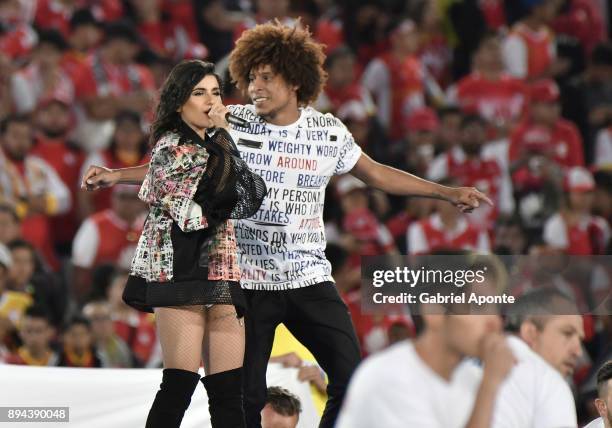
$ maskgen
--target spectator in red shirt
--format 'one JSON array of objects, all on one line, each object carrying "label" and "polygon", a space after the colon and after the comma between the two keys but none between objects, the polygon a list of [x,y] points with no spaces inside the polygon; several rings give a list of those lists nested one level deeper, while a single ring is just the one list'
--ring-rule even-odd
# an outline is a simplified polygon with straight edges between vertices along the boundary
[{"label": "spectator in red shirt", "polygon": [[534,163],[551,163],[562,168],[584,165],[584,160],[582,140],[576,126],[572,123],[560,117],[559,90],[555,82],[551,80],[542,80],[532,85],[529,111],[526,118],[515,130],[512,134],[509,150],[510,161],[515,163],[510,167],[513,171],[513,181],[519,188],[541,184],[540,176],[542,168],[538,168]]},{"label": "spectator in red shirt", "polygon": [[342,16],[342,9],[336,4],[332,3],[327,5],[325,12],[321,15],[314,26],[314,37],[316,40],[324,45],[325,53],[328,54],[345,43],[344,26],[344,20]]},{"label": "spectator in red shirt", "polygon": [[104,35],[104,31],[101,23],[97,20],[89,9],[78,9],[72,16],[70,20],[70,34],[67,40],[70,46],[70,50],[65,53],[62,63],[65,69],[70,75],[74,82],[78,82],[79,77],[79,73],[84,66],[88,55],[92,53],[99,45],[102,40]]},{"label": "spectator in red shirt", "polygon": [[[104,150],[91,153],[81,165],[81,177],[90,165],[98,165],[113,169],[137,166],[145,164],[149,161],[149,154],[147,138],[143,131],[140,114],[128,110],[119,112],[114,121],[115,127],[114,134],[109,147]],[[78,192],[80,209],[84,217],[97,212],[111,208],[111,199],[112,189],[108,188],[95,193],[85,192]]]},{"label": "spectator in red shirt", "polygon": [[70,20],[70,35],[68,39],[70,45],[73,50],[83,55],[91,52],[102,41],[104,34],[104,30],[102,25],[95,17],[89,9],[78,9],[72,16]]},{"label": "spectator in red shirt", "polygon": [[64,99],[71,104],[75,97],[75,90],[73,82],[70,76],[62,67],[62,57],[68,46],[62,35],[54,30],[40,31],[38,44],[33,49],[29,65],[14,74],[11,82],[13,103],[18,113],[29,113],[33,111],[41,100],[56,97]]},{"label": "spectator in red shirt", "polygon": [[571,36],[578,40],[582,48],[586,58],[590,54],[597,43],[602,42],[606,39],[606,34],[602,19],[600,15],[602,11],[598,9],[595,1],[591,0],[568,0],[569,6],[564,13],[556,17],[551,26],[555,32]]},{"label": "spectator in red shirt", "polygon": [[59,357],[58,366],[69,367],[95,367],[99,368],[102,367],[102,363],[93,344],[91,324],[87,319],[81,316],[75,316],[70,319],[65,327],[63,334],[63,347]]},{"label": "spectator in red shirt", "polygon": [[26,311],[19,327],[19,335],[23,344],[12,354],[8,356],[6,363],[11,364],[37,366],[56,366],[58,361],[58,355],[51,349],[51,342],[54,332],[47,315],[43,308],[36,306],[30,306]]},{"label": "spectator in red shirt", "polygon": [[5,0],[0,3],[0,52],[11,60],[24,58],[37,41],[37,35],[32,27],[27,15],[24,11],[25,2],[18,0]]},{"label": "spectator in red shirt", "polygon": [[377,107],[377,115],[380,122],[388,133],[392,141],[399,141],[403,135],[402,125],[410,114],[415,110],[424,107],[426,92],[435,98],[441,95],[441,91],[433,79],[427,75],[426,71],[417,54],[419,43],[419,34],[418,29],[413,21],[404,19],[393,24],[389,30],[391,45],[391,49],[370,62],[367,66],[362,77],[362,84],[373,94]]},{"label": "spectator in red shirt", "polygon": [[545,241],[549,246],[563,251],[571,255],[578,255],[605,254],[610,237],[610,227],[606,220],[591,213],[594,199],[595,182],[592,175],[587,169],[580,167],[571,167],[567,172],[564,179],[565,201],[563,208],[556,214],[549,218],[545,224],[543,236]]},{"label": "spectator in red shirt", "polygon": [[69,21],[71,16],[78,6],[79,0],[38,0],[35,9],[34,23],[36,27],[44,29],[53,29],[59,31],[66,37],[69,35]]},{"label": "spectator in red shirt", "polygon": [[141,232],[144,220],[143,216],[145,205],[138,198],[138,186],[122,185],[113,187],[112,202],[112,208],[96,213],[89,217],[83,222],[76,235],[73,243],[72,260],[74,267],[74,293],[77,300],[83,301],[91,287],[91,275],[93,268],[104,263],[110,263],[117,264],[123,267],[129,267],[134,250]]},{"label": "spectator in red shirt", "polygon": [[423,64],[431,75],[442,88],[446,88],[450,82],[451,76],[451,72],[450,68],[452,57],[452,52],[448,39],[444,30],[439,1],[435,0],[422,0],[418,2],[413,2],[413,6],[410,14],[418,25],[421,38],[418,54]]},{"label": "spectator in red shirt", "polygon": [[155,0],[151,1],[144,1],[130,2],[135,14],[139,33],[153,50],[160,55],[177,61],[186,58],[196,58],[203,59],[208,56],[208,49],[202,44],[198,42],[197,30],[195,24],[194,2],[186,0],[160,1]]},{"label": "spectator in red shirt", "polygon": [[[466,219],[465,215],[454,210],[452,206],[444,201],[435,201],[436,212],[427,218],[411,224],[407,232],[407,244],[408,254],[428,254],[440,249],[468,249],[483,253],[489,253],[491,249],[489,238],[487,232],[473,225]],[[450,178],[440,180],[440,184],[450,186],[459,184]]]},{"label": "spectator in red shirt", "polygon": [[401,254],[406,254],[406,232],[411,224],[430,215],[435,209],[435,201],[432,199],[403,198],[400,202],[400,211],[395,214],[384,223],[392,235]]},{"label": "spectator in red shirt", "polygon": [[486,22],[488,28],[494,30],[502,30],[507,24],[505,9],[505,0],[487,0],[478,2],[479,7]]},{"label": "spectator in red shirt", "polygon": [[469,215],[470,222],[492,230],[494,222],[500,212],[504,214],[512,214],[514,207],[512,187],[509,176],[503,170],[497,159],[483,155],[483,149],[486,143],[486,136],[487,122],[478,115],[468,115],[462,121],[460,138],[461,146],[438,155],[430,165],[427,174],[429,180],[438,181],[447,177],[452,177],[463,186],[475,187],[488,195],[495,202],[495,206],[481,206]]},{"label": "spectator in red shirt", "polygon": [[404,123],[403,125],[406,130],[407,140],[404,146],[403,158],[404,163],[401,168],[419,176],[425,176],[426,171],[434,157],[437,131],[439,130],[439,120],[435,111],[430,108],[423,108],[414,111]]},{"label": "spectator in red shirt", "polygon": [[356,58],[353,52],[347,46],[340,46],[333,51],[326,59],[325,64],[325,68],[328,74],[328,78],[324,90],[320,95],[314,107],[321,111],[336,114],[341,106],[352,100],[361,102],[369,115],[375,114],[375,105],[368,91],[360,82],[356,80]]},{"label": "spectator in red shirt", "polygon": [[[34,117],[34,122],[38,131],[32,153],[44,160],[53,168],[70,192],[72,201],[77,201],[79,194],[80,172],[85,158],[85,154],[76,143],[68,139],[68,135],[73,126],[74,118],[67,100],[60,98],[51,98],[40,103]],[[53,240],[57,247],[63,248],[62,253],[66,252],[64,247],[71,242],[83,215],[79,211],[79,206],[75,202],[68,213],[53,217],[51,221]]]},{"label": "spectator in red shirt", "polygon": [[570,62],[566,59],[557,58],[554,34],[550,28],[551,21],[557,16],[560,3],[558,0],[523,0],[524,5],[529,9],[528,15],[515,24],[504,41],[503,48],[504,63],[508,72],[518,78],[531,81],[558,76],[566,72],[570,66]]},{"label": "spectator in red shirt", "polygon": [[460,107],[464,112],[479,114],[498,130],[498,135],[504,137],[519,119],[525,108],[528,94],[526,85],[520,80],[505,72],[501,52],[501,38],[495,33],[488,33],[481,40],[479,47],[474,56],[472,72],[458,81],[456,85],[450,88],[448,96],[449,100]]},{"label": "spectator in red shirt", "polygon": [[339,195],[343,213],[342,224],[342,230],[346,233],[356,238],[359,248],[359,253],[352,253],[350,262],[352,266],[360,266],[360,256],[365,255],[375,255],[394,254],[398,253],[393,238],[384,224],[380,223],[374,214],[369,208],[368,203],[368,194],[365,184],[357,178],[347,175],[339,179],[336,187]]},{"label": "spectator in red shirt", "polygon": [[508,154],[510,171],[519,213],[526,227],[538,233],[546,219],[556,211],[561,190],[564,170],[570,167],[584,165],[582,139],[573,123],[560,118],[559,91],[556,84],[548,79],[532,85],[531,100],[526,117],[511,134]]},{"label": "spectator in red shirt", "polygon": [[80,120],[77,139],[81,142],[88,151],[105,148],[109,142],[112,132],[112,120],[121,110],[131,110],[141,113],[147,112],[151,109],[155,89],[153,76],[147,68],[134,62],[136,57],[140,50],[140,38],[133,28],[124,23],[118,22],[109,25],[106,30],[104,42],[100,49],[89,56],[80,74],[80,78],[77,84],[77,93],[84,107],[86,116]]},{"label": "spectator in red shirt", "polygon": [[35,13],[34,22],[36,27],[46,29],[55,29],[63,33],[64,37],[68,37],[70,32],[70,20],[74,13],[80,8],[89,8],[98,19],[105,22],[110,22],[121,18],[124,13],[123,6],[121,0],[37,0],[35,7]]},{"label": "spectator in red shirt", "polygon": [[52,237],[50,229],[50,217],[68,212],[71,206],[70,192],[53,168],[45,161],[31,153],[33,140],[33,131],[28,117],[22,116],[10,116],[0,123],[0,199],[13,205],[22,222],[22,233],[23,237],[34,244],[44,257],[46,262],[54,269],[59,269],[59,264],[53,246]]}]

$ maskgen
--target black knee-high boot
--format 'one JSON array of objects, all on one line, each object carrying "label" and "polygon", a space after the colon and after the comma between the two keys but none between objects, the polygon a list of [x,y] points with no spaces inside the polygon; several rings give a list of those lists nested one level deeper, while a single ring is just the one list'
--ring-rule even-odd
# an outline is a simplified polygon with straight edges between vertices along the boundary
[{"label": "black knee-high boot", "polygon": [[213,428],[244,428],[246,425],[244,417],[242,394],[242,368],[238,368],[231,370],[222,372],[203,377],[201,380],[207,392],[208,397],[210,417]]},{"label": "black knee-high boot", "polygon": [[190,403],[192,395],[201,376],[197,373],[180,369],[163,369],[163,375],[162,382],[156,396],[147,418],[146,428],[176,428],[180,427],[183,416]]}]

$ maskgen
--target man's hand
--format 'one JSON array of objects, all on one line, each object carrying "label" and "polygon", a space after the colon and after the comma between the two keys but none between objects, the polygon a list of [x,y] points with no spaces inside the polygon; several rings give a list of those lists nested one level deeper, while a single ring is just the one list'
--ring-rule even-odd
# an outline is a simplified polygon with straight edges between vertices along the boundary
[{"label": "man's hand", "polygon": [[80,187],[89,191],[92,191],[113,186],[118,183],[120,176],[120,172],[104,167],[94,165],[90,165],[84,176]]},{"label": "man's hand", "polygon": [[298,380],[302,382],[308,382],[315,386],[320,393],[326,393],[327,384],[326,384],[324,376],[321,370],[317,365],[313,365],[311,366],[304,366],[299,369],[298,374]]},{"label": "man's hand", "polygon": [[462,212],[467,213],[471,212],[474,209],[479,207],[482,201],[492,206],[495,204],[485,195],[474,187],[459,187],[451,189],[448,199],[450,203],[459,208]]},{"label": "man's hand", "polygon": [[302,367],[303,363],[302,359],[294,352],[289,352],[291,353],[284,354],[274,357],[270,357],[270,362],[274,362],[281,363],[285,367],[294,368],[298,368]]},{"label": "man's hand", "polygon": [[494,385],[499,385],[507,376],[517,361],[508,345],[505,337],[501,334],[490,334],[483,340],[481,353],[484,366],[484,373],[483,382],[486,381]]}]

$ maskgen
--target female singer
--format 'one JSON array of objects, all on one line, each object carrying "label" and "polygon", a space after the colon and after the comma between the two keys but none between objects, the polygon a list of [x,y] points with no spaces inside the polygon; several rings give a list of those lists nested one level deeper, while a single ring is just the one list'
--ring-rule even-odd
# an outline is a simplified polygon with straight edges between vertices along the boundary
[{"label": "female singer", "polygon": [[227,129],[226,108],[221,101],[221,80],[214,72],[214,64],[191,59],[177,65],[164,83],[150,137],[153,147],[149,168],[138,196],[151,206],[132,264],[131,271],[123,296],[126,303],[140,310],[155,312],[158,333],[163,355],[163,379],[148,416],[146,427],[179,427],[200,377],[197,370],[203,360],[206,376],[201,379],[208,393],[212,427],[244,427],[242,399],[242,369],[245,339],[242,318],[246,302],[240,288],[236,241],[233,226],[229,219],[250,217],[259,207],[266,191],[263,180],[251,172],[241,159]]}]

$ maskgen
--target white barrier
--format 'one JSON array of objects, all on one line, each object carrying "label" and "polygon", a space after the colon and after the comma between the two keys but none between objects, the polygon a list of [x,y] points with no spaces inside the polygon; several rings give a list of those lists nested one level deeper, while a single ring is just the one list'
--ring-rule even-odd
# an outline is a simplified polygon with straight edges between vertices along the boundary
[{"label": "white barrier", "polygon": [[[160,369],[91,369],[21,366],[0,364],[0,406],[69,407],[70,423],[28,423],[23,425],[29,428],[47,428],[51,426],[75,428],[135,428],[144,427],[147,413],[161,381],[162,373]],[[319,418],[311,398],[309,384],[297,381],[297,369],[284,368],[279,364],[269,364],[267,378],[268,385],[275,385],[285,387],[300,398],[303,410],[300,419],[299,428],[313,428],[318,426]],[[181,428],[203,428],[210,427],[206,393],[201,383],[194,393],[191,404],[184,417]],[[4,426],[17,426],[22,424],[6,424],[0,422],[0,428]]]}]

